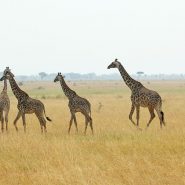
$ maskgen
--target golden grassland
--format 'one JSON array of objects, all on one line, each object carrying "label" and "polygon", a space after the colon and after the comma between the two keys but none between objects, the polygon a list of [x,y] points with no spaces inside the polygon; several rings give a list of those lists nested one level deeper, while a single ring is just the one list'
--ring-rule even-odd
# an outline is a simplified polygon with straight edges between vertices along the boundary
[{"label": "golden grassland", "polygon": [[[143,82],[146,87],[156,90],[161,94],[163,101],[163,109],[167,126],[161,130],[158,118],[153,121],[149,129],[145,130],[146,124],[149,119],[149,114],[147,109],[141,109],[140,122],[143,131],[138,131],[130,122],[128,118],[131,104],[130,101],[130,91],[122,81],[113,82],[70,82],[69,85],[78,92],[78,94],[88,99],[92,105],[92,115],[94,124],[95,134],[96,135],[92,136],[89,128],[86,136],[83,135],[84,127],[84,119],[81,114],[77,114],[79,133],[75,134],[75,129],[73,124],[71,135],[67,134],[68,125],[70,117],[68,106],[68,101],[64,96],[59,84],[44,82],[31,82],[25,83],[21,88],[27,91],[32,96],[42,100],[45,105],[47,115],[53,119],[52,123],[47,123],[48,133],[41,135],[39,123],[34,115],[26,115],[28,133],[24,134],[21,119],[18,123],[19,131],[17,134],[13,126],[13,121],[17,113],[16,105],[17,101],[10,90],[11,108],[9,119],[9,129],[8,133],[0,133],[0,185],[136,185],[185,185],[185,179],[185,81],[173,82],[164,81],[158,82]],[[99,114],[97,111],[99,102],[103,103],[103,107]]]}]

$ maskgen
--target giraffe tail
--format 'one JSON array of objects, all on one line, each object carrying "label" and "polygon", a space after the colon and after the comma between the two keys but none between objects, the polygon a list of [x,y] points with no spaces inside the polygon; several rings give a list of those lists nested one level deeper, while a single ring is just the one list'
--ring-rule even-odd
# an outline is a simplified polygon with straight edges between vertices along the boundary
[{"label": "giraffe tail", "polygon": [[46,119],[51,122],[52,120],[50,118],[46,116]]}]

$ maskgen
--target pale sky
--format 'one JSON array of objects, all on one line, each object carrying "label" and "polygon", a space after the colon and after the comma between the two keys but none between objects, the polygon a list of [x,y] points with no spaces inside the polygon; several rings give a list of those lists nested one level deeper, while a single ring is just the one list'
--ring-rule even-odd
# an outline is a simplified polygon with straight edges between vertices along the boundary
[{"label": "pale sky", "polygon": [[185,73],[185,0],[84,0],[0,0],[0,71],[3,71],[6,66],[10,67],[14,74],[36,74],[42,71],[49,73],[58,72],[66,73],[71,72],[85,73],[94,72],[98,74],[118,72],[115,70],[106,70],[107,66],[116,58],[120,60],[128,72],[133,74],[139,71],[143,71],[148,74],[165,73],[165,74],[176,73]]}]

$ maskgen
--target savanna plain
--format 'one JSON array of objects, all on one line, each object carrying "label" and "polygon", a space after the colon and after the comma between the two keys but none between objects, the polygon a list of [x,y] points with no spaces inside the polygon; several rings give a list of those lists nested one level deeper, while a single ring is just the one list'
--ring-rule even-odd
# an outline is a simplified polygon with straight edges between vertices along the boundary
[{"label": "savanna plain", "polygon": [[[157,91],[161,96],[163,100],[163,110],[165,114],[166,127],[161,128],[157,116],[151,124],[149,129],[145,130],[146,125],[150,117],[149,113],[147,109],[141,108],[140,115],[140,125],[142,131],[138,130],[128,119],[131,105],[130,98],[130,90],[125,85],[123,81],[83,81],[71,82],[67,81],[68,85],[73,89],[81,96],[88,99],[91,103],[92,107],[92,115],[95,134],[92,136],[89,127],[86,137],[83,133],[85,125],[83,116],[78,112],[77,117],[79,131],[78,135],[73,124],[70,136],[67,132],[70,116],[67,99],[63,93],[59,83],[47,82],[24,82],[21,88],[27,92],[31,97],[39,99],[44,103],[46,109],[46,113],[52,120],[52,122],[47,122],[47,134],[41,134],[39,123],[35,115],[26,115],[27,127],[27,132],[24,133],[21,118],[18,122],[19,132],[16,132],[13,123],[17,113],[17,101],[9,88],[9,94],[11,102],[11,107],[9,117],[9,132],[0,133],[0,185],[137,185],[185,185],[185,81],[143,81],[142,83],[148,88]],[[103,104],[99,111],[99,103]],[[0,86],[2,90],[3,82]]]}]

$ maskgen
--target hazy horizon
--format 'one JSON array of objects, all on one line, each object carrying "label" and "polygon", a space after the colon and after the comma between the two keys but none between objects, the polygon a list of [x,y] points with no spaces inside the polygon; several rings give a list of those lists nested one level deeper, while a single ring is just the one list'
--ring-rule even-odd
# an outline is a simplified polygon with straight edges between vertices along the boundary
[{"label": "hazy horizon", "polygon": [[120,0],[115,1],[111,0],[100,0],[89,1],[81,0],[77,1],[67,0],[35,0],[31,1],[17,0],[0,1],[0,23],[1,27],[0,32],[0,71],[3,71],[6,66],[9,66],[16,75],[34,75],[43,71],[47,73],[55,73],[59,72],[66,73],[74,72],[83,74],[92,72],[98,74],[103,74],[118,73],[118,70],[107,70],[107,66],[117,57],[129,74],[134,74],[138,71],[142,71],[148,74],[184,74],[185,62],[185,10],[184,12],[185,2],[181,0],[159,0],[153,1],[143,0],[139,1],[135,0],[126,1]]}]

